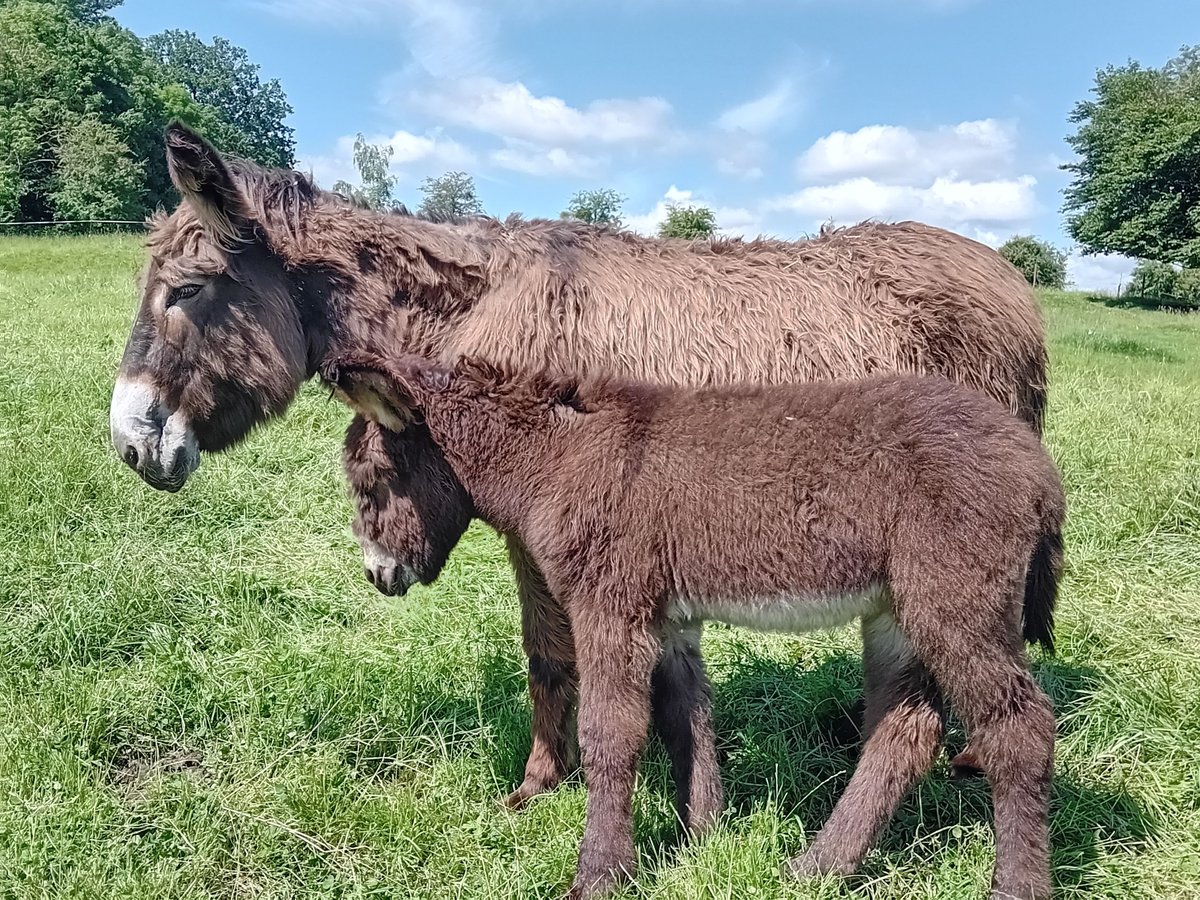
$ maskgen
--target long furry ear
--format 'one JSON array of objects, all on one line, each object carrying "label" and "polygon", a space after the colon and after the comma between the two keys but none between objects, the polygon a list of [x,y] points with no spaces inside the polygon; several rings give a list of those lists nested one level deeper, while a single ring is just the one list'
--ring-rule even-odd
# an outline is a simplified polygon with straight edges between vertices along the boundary
[{"label": "long furry ear", "polygon": [[392,431],[401,431],[418,418],[427,395],[445,390],[449,383],[449,374],[445,369],[427,361],[416,359],[390,363],[380,358],[364,354],[352,353],[330,360],[322,368],[320,377],[335,388],[345,402],[365,417]]},{"label": "long furry ear", "polygon": [[166,153],[170,177],[183,199],[190,204],[215,241],[230,251],[247,240],[250,232],[250,215],[244,195],[230,169],[218,151],[200,135],[182,123],[174,122],[167,127],[165,135]]}]

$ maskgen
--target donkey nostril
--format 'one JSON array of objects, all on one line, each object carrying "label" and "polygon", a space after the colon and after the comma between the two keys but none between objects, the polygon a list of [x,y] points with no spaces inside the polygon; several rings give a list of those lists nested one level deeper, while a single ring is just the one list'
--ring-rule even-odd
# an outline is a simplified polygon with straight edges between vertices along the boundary
[{"label": "donkey nostril", "polygon": [[131,445],[126,448],[126,449],[123,455],[124,461],[132,468],[137,469],[139,462],[139,454],[137,448]]}]

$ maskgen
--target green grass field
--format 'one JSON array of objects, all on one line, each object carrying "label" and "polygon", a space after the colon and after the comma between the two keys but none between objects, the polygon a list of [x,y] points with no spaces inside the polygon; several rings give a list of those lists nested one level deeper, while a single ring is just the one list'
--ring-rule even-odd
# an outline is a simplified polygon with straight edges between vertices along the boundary
[{"label": "green grass field", "polygon": [[[108,445],[108,396],[135,302],[139,238],[0,239],[0,898],[555,898],[566,890],[583,821],[584,791],[578,778],[521,813],[508,813],[496,801],[518,782],[528,745],[528,704],[514,590],[497,537],[476,525],[438,584],[393,601],[376,594],[362,575],[338,460],[347,411],[310,386],[288,415],[224,457],[209,457],[183,493],[154,493],[122,465]],[[1044,295],[1054,363],[1049,441],[1069,490],[1068,568],[1060,603],[1057,656],[1035,658],[1039,680],[1054,698],[1060,720],[1052,831],[1057,896],[1084,898],[1200,898],[1200,317],[1112,307],[1074,294]],[[909,798],[859,877],[800,887],[780,880],[777,868],[819,829],[847,780],[857,755],[834,728],[862,688],[856,629],[792,638],[710,626],[705,643],[715,694],[729,812],[717,831],[694,845],[678,842],[664,755],[651,744],[635,798],[642,874],[626,896],[652,898],[968,898],[983,896],[994,860],[987,786],[949,783],[944,762]]]}]

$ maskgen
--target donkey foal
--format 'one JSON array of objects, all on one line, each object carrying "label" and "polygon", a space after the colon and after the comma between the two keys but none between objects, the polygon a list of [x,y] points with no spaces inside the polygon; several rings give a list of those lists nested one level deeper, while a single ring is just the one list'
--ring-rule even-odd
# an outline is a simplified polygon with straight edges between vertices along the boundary
[{"label": "donkey foal", "polygon": [[991,896],[1035,900],[1049,897],[1048,807],[1055,728],[1050,704],[1030,674],[1021,637],[1050,645],[1065,504],[1057,470],[1031,430],[990,398],[942,379],[890,376],[849,383],[683,390],[600,380],[572,383],[543,376],[520,378],[468,359],[451,368],[414,358],[396,360],[359,355],[337,359],[321,373],[358,412],[398,432],[419,414],[445,462],[435,477],[469,496],[474,513],[502,532],[518,535],[567,612],[576,647],[580,685],[579,734],[588,793],[587,818],[572,897],[594,897],[634,869],[631,802],[635,771],[654,708],[673,760],[685,822],[700,828],[718,814],[722,801],[715,757],[691,749],[712,744],[707,678],[692,648],[705,618],[765,629],[804,631],[862,619],[866,689],[865,744],[858,767],[824,828],[790,868],[798,876],[853,872],[910,787],[928,771],[942,743],[944,695],[965,721],[975,756],[993,790],[997,854]]}]

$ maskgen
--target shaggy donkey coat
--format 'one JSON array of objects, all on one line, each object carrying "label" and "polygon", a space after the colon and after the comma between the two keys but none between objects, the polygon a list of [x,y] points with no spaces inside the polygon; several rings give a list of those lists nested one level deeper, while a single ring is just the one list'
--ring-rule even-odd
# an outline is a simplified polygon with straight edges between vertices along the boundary
[{"label": "shaggy donkey coat", "polygon": [[[770,240],[661,241],[565,221],[476,220],[445,224],[361,210],[317,188],[301,174],[227,159],[183,125],[167,131],[167,163],[184,201],[172,215],[154,219],[142,297],[112,397],[112,430],[115,449],[151,486],[179,490],[205,451],[221,451],[290,403],[301,383],[331,354],[359,349],[386,356],[412,351],[434,358],[468,354],[519,368],[613,373],[647,382],[697,386],[749,381],[780,383],[855,378],[881,371],[935,373],[982,390],[1040,430],[1046,395],[1046,359],[1040,315],[1024,278],[989,248],[948,232],[914,223],[857,226],[796,243]],[[395,437],[360,419],[351,426],[348,471],[360,512],[359,531],[386,536],[386,544],[363,543],[368,572],[382,589],[393,593],[435,577],[471,515],[460,499],[439,508],[409,489],[413,467],[442,465],[421,426]],[[515,804],[555,785],[569,768],[570,722],[577,682],[569,622],[519,538],[507,536],[519,592],[533,706],[533,742],[524,780],[509,799]]]},{"label": "shaggy donkey coat", "polygon": [[[994,898],[1049,898],[1048,807],[1054,743],[1053,709],[1029,673],[1020,625],[1029,608],[1051,609],[1058,576],[1065,503],[1057,469],[1030,429],[982,395],[940,378],[884,376],[853,383],[687,390],[597,380],[578,384],[542,377],[515,379],[491,366],[466,359],[452,369],[418,359],[353,356],[332,362],[322,374],[358,412],[399,431],[418,413],[478,515],[502,532],[518,535],[571,620],[580,682],[579,734],[588,789],[587,820],[572,894],[583,898],[604,890],[633,865],[631,800],[636,764],[650,721],[656,668],[684,667],[675,679],[688,686],[671,700],[676,751],[696,730],[710,727],[704,669],[679,651],[700,621],[712,618],[750,627],[802,631],[862,619],[868,736],[859,766],[829,821],[792,869],[802,875],[853,871],[910,786],[927,771],[941,745],[943,694],[963,718],[994,793],[997,856],[992,889]],[[691,796],[692,816],[714,815],[720,798]]]}]

